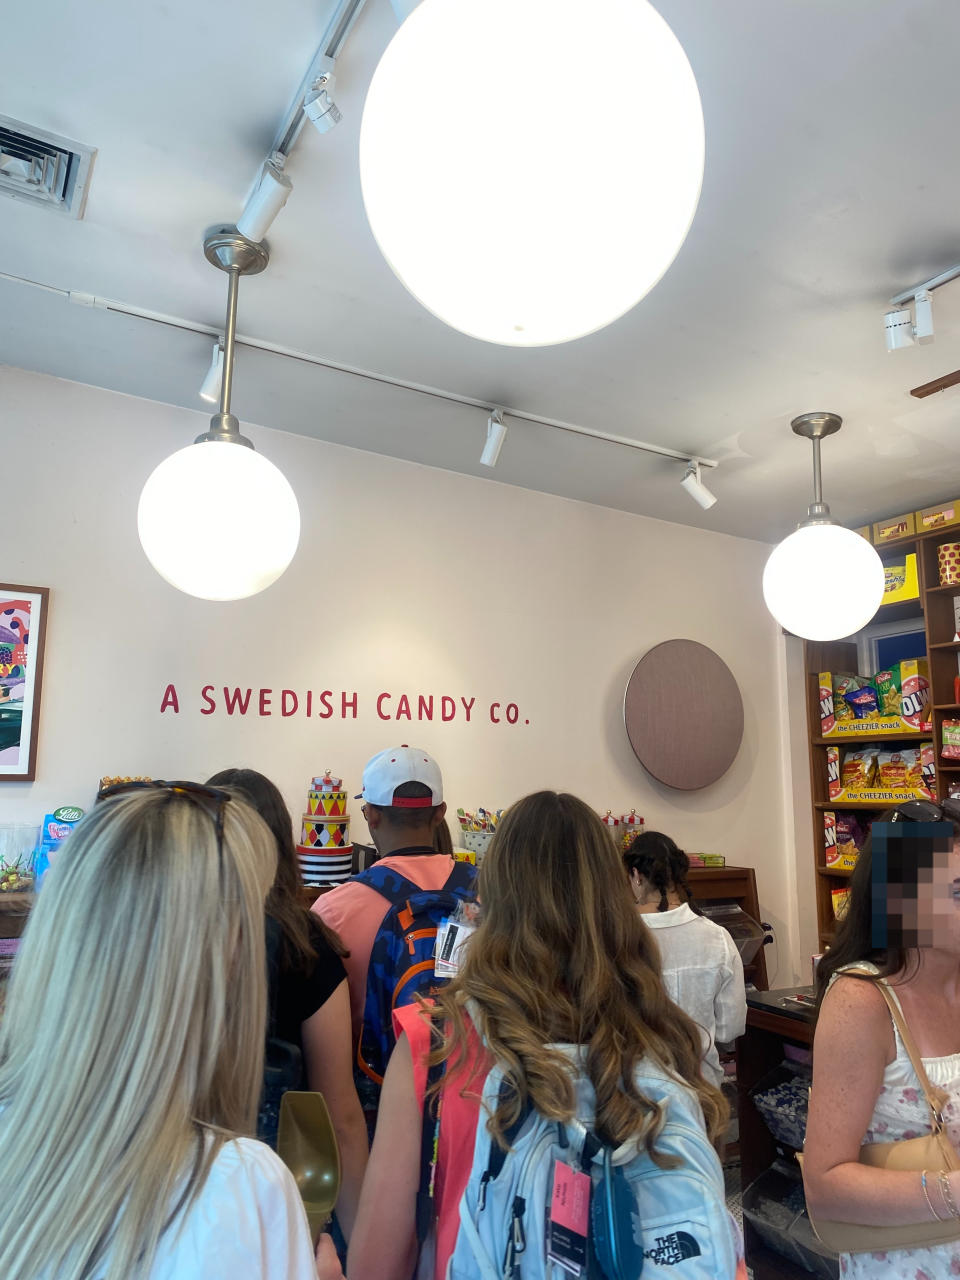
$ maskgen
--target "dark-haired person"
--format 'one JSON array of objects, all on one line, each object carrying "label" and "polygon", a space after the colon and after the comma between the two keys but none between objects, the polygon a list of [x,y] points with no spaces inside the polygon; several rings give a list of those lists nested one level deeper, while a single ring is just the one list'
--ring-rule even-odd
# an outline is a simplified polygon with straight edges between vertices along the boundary
[{"label": "dark-haired person", "polygon": [[634,900],[645,924],[653,931],[660,954],[664,984],[671,999],[700,1026],[704,1037],[703,1071],[709,1082],[719,1086],[723,1078],[716,1044],[730,1042],[744,1033],[747,1012],[742,962],[729,932],[706,918],[696,908],[688,881],[689,859],[670,837],[652,830],[637,837],[623,856]]},{"label": "dark-haired person", "polygon": [[[262,817],[276,840],[277,872],[266,902],[266,938],[269,985],[268,1036],[294,1044],[301,1050],[303,1068],[300,1080],[288,1086],[322,1093],[328,1106],[340,1149],[342,1182],[336,1209],[337,1223],[348,1240],[354,1223],[368,1152],[367,1131],[353,1079],[349,992],[344,965],[344,947],[337,935],[298,901],[300,881],[290,813],[277,787],[261,773],[248,769],[229,769],[212,776],[207,785],[230,788],[240,793]],[[261,1114],[262,1138],[275,1143],[275,1115],[268,1119]]]},{"label": "dark-haired person", "polygon": [[[367,762],[363,773],[362,812],[380,857],[376,867],[395,871],[422,891],[440,892],[455,868],[449,832],[443,833],[445,811],[441,773],[435,761],[421,749],[402,746],[381,751]],[[365,872],[317,899],[312,910],[341,936],[350,954],[344,958],[349,982],[354,1050],[360,1042],[371,949],[390,905],[384,896],[364,881]],[[362,1102],[372,1126],[380,1090],[368,1085]],[[356,1076],[366,1087],[366,1077]]]},{"label": "dark-haired person", "polygon": [[[960,1142],[960,802],[912,801],[886,812],[874,823],[851,878],[849,906],[830,950],[818,965],[819,1012],[814,1044],[814,1071],[805,1142],[804,1181],[810,1210],[827,1220],[873,1226],[920,1224],[960,1216],[960,1173],[950,1171],[942,1188],[937,1169],[928,1170],[925,1185],[918,1171],[872,1168],[858,1162],[863,1143],[895,1142],[931,1134],[932,1125],[921,1086],[877,982],[883,978],[897,1002],[931,1084],[949,1095],[944,1113],[947,1135],[956,1148]],[[872,1280],[939,1280],[960,1275],[960,1240],[954,1244],[841,1255],[841,1275]],[[945,848],[934,851],[934,837],[911,825],[947,821]],[[850,974],[851,965],[869,970],[864,976]]]}]

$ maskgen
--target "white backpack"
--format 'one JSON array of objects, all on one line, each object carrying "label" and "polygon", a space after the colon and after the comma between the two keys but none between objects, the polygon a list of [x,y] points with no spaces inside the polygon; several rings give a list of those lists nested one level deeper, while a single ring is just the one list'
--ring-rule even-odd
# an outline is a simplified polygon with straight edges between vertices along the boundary
[{"label": "white backpack", "polygon": [[[663,1169],[634,1140],[612,1150],[593,1135],[594,1090],[580,1068],[582,1049],[560,1045],[576,1074],[577,1120],[562,1126],[530,1111],[510,1138],[508,1153],[490,1138],[483,1116],[495,1109],[505,1087],[501,1070],[495,1066],[486,1078],[470,1177],[461,1204],[457,1242],[446,1271],[447,1280],[562,1280],[580,1273],[587,1280],[638,1280],[642,1270],[643,1280],[733,1280],[738,1265],[738,1230],[726,1207],[722,1169],[717,1154],[707,1138],[698,1100],[691,1089],[652,1064],[643,1064],[635,1079],[641,1094],[665,1110],[664,1124],[654,1144],[658,1153],[676,1158],[676,1167]],[[556,1161],[589,1174],[591,1183],[588,1242],[583,1270],[563,1266],[548,1257],[546,1243]]]}]

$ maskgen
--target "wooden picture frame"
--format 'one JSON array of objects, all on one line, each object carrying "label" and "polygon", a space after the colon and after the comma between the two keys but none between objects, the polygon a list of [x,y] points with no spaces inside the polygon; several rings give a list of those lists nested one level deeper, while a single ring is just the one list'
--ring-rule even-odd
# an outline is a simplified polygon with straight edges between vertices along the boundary
[{"label": "wooden picture frame", "polygon": [[35,780],[46,622],[49,598],[49,588],[0,583],[0,782],[31,782]]}]

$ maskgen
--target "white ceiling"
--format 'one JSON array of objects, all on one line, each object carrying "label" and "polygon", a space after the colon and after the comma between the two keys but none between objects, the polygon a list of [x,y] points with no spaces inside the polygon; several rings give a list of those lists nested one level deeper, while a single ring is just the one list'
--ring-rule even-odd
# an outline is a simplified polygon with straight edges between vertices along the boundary
[{"label": "white ceiling", "polygon": [[[825,495],[839,519],[852,524],[960,494],[960,388],[918,402],[907,389],[960,366],[960,281],[935,293],[936,343],[888,356],[881,321],[889,296],[960,261],[960,168],[956,160],[960,7],[954,0],[723,0],[659,0],[658,7],[683,43],[699,82],[708,136],[703,196],[689,238],[662,283],[626,317],[598,334],[560,347],[519,351],[480,343],[443,326],[408,296],[375,249],[362,209],[355,151],[365,89],[396,24],[388,0],[368,0],[338,64],[337,99],[344,122],[325,138],[306,128],[288,166],[295,192],[272,228],[269,270],[241,283],[240,332],[348,365],[720,459],[723,466],[704,477],[720,501],[704,513],[679,490],[679,465],[518,421],[512,424],[495,479],[707,528],[772,540],[788,532],[809,502],[809,447],[788,431],[791,416],[820,408],[843,414],[845,430],[825,445]],[[216,326],[222,323],[225,279],[204,261],[200,244],[205,227],[235,218],[334,8],[332,0],[232,0],[99,1],[91,7],[57,1],[7,7],[0,112],[99,148],[85,219],[78,222],[0,196],[0,272]],[[486,413],[245,348],[239,352],[234,409],[243,420],[478,475]],[[192,408],[211,353],[209,339],[133,318],[71,305],[59,295],[0,280],[0,361]],[[603,33],[590,30],[588,0],[577,56],[603,58]]]}]

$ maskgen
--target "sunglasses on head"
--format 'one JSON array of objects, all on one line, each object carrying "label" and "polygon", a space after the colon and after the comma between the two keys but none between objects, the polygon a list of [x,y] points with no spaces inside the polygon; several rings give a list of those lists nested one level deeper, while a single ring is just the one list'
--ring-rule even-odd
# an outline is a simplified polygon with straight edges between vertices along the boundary
[{"label": "sunglasses on head", "polygon": [[960,828],[960,799],[948,798],[939,803],[925,800],[911,800],[897,806],[890,821],[931,822],[950,821]]},{"label": "sunglasses on head", "polygon": [[182,795],[205,811],[214,823],[217,841],[218,856],[222,859],[224,826],[223,822],[226,803],[231,799],[230,793],[221,789],[213,788],[187,781],[140,780],[113,784],[103,789],[97,796],[97,802],[120,795],[143,790],[164,790],[171,796]]}]

